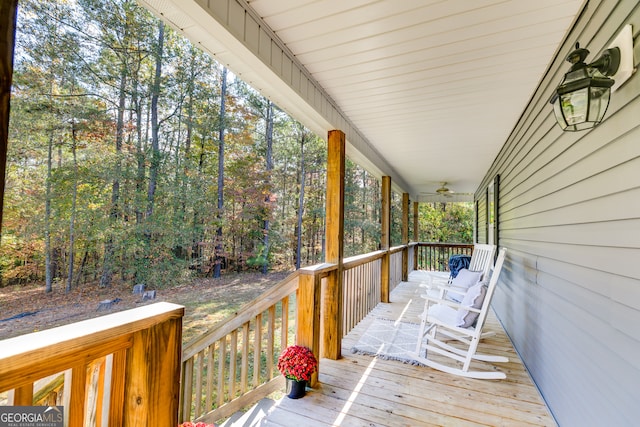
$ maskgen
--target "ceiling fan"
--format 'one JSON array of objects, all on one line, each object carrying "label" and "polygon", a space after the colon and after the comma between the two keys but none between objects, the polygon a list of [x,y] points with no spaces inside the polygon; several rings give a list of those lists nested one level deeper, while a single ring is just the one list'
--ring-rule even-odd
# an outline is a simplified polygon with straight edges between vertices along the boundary
[{"label": "ceiling fan", "polygon": [[440,187],[435,190],[435,192],[423,192],[420,194],[441,196],[448,197],[452,197],[452,196],[455,192],[447,187],[446,188],[447,182],[442,182]]},{"label": "ceiling fan", "polygon": [[433,192],[422,192],[419,194],[423,195],[424,201],[452,202],[465,202],[472,201],[473,193],[460,193],[453,190],[447,187],[448,182],[441,182],[439,187]]},{"label": "ceiling fan", "polygon": [[436,193],[447,197],[451,197],[453,195],[454,191],[446,187],[447,182],[443,182],[441,186],[437,190],[436,188]]}]

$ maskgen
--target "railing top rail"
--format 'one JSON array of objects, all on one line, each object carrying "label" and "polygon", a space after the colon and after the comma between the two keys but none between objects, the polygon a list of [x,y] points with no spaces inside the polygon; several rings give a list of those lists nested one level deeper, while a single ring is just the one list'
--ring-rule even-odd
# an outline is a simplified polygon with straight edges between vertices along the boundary
[{"label": "railing top rail", "polygon": [[173,303],[161,302],[115,313],[0,341],[0,391],[11,389],[68,368],[77,363],[112,353],[116,350],[130,346],[130,338],[131,334],[171,319],[180,318],[184,315],[184,307]]},{"label": "railing top rail", "polygon": [[443,247],[466,248],[473,248],[474,244],[458,243],[454,243],[432,242],[417,242],[418,246],[422,246]]},{"label": "railing top rail", "polygon": [[344,269],[350,269],[362,265],[380,258],[384,255],[386,251],[380,250],[364,254],[358,255],[350,257],[344,259],[343,264]]},{"label": "railing top rail", "polygon": [[337,264],[329,263],[321,263],[323,264],[318,264],[310,266],[303,267],[299,269],[299,273],[303,275],[315,275],[326,276],[330,272],[338,268]]},{"label": "railing top rail", "polygon": [[219,322],[210,329],[194,339],[183,347],[182,360],[187,360],[210,345],[233,331],[286,296],[294,292],[298,286],[298,278],[301,270],[297,270],[253,300],[242,306],[239,311]]}]

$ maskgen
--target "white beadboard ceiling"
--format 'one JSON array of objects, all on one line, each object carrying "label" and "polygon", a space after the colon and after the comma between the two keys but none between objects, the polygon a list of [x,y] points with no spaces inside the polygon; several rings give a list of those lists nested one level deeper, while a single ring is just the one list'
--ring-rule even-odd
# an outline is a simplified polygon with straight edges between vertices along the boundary
[{"label": "white beadboard ceiling", "polygon": [[[347,126],[353,130],[347,133],[348,154],[376,174],[391,175],[397,191],[408,192],[413,201],[433,201],[431,194],[443,183],[456,193],[474,193],[525,107],[576,15],[582,9],[582,0],[176,0],[139,0],[145,5],[299,120],[324,137],[329,129]],[[289,75],[289,65],[302,67],[301,80],[308,76],[309,90],[299,90],[296,78]],[[283,57],[293,56],[290,61],[279,58],[275,67],[273,46],[265,56],[267,35]],[[256,42],[252,43],[251,32],[256,32]],[[466,198],[460,194],[451,201]]]}]

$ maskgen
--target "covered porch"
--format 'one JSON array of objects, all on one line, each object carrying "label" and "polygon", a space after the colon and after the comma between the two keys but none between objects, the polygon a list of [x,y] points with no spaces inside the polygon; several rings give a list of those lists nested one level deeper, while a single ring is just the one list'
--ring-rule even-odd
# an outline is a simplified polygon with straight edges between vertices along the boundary
[{"label": "covered porch", "polygon": [[342,358],[337,360],[322,359],[318,383],[303,399],[293,400],[286,397],[277,400],[265,399],[244,414],[242,418],[234,417],[222,425],[229,426],[267,425],[272,426],[395,426],[466,425],[520,425],[553,426],[555,422],[512,345],[494,314],[490,315],[486,330],[496,332],[496,336],[484,339],[480,347],[492,354],[507,356],[510,361],[495,368],[507,373],[507,380],[489,381],[457,377],[429,368],[353,353],[352,349],[375,318],[380,318],[419,323],[418,316],[423,308],[423,299],[419,296],[423,289],[418,286],[421,272],[415,271],[409,275],[409,281],[400,283],[391,293],[389,303],[380,303],[342,339]]},{"label": "covered porch", "polygon": [[[338,270],[335,265],[323,264],[299,270],[222,323],[182,347],[182,357],[178,359],[183,308],[174,304],[160,303],[3,341],[0,353],[0,391],[10,390],[9,405],[45,404],[65,406],[65,425],[159,425],[172,426],[171,418],[216,423],[226,419],[224,426],[272,425],[277,426],[344,426],[492,425],[555,425],[555,421],[496,316],[492,311],[484,330],[496,334],[482,340],[479,351],[507,357],[510,362],[494,365],[482,363],[482,369],[495,369],[507,374],[505,380],[481,380],[458,377],[426,367],[354,353],[353,348],[376,319],[416,323],[424,305],[421,283],[425,283],[426,270],[416,269],[428,245],[412,244],[345,259],[342,273],[343,291],[338,323],[341,331],[339,357],[320,356],[330,346],[327,321],[319,315],[328,308],[321,296],[329,286],[328,278]],[[281,349],[295,342],[310,346],[319,357],[319,373],[304,399],[279,398],[286,387],[284,378],[274,366]],[[389,266],[389,290],[385,292],[381,279],[385,256]],[[402,270],[409,271],[402,281]]]},{"label": "covered porch", "polygon": [[[295,404],[285,400],[276,405],[266,424],[272,425],[301,416],[337,425],[387,424],[393,415],[413,426],[416,419],[440,425],[453,419],[461,424],[554,424],[517,355],[521,356],[560,425],[631,425],[640,415],[635,393],[640,376],[638,321],[640,317],[640,271],[633,262],[618,262],[637,258],[640,217],[639,144],[640,81],[636,72],[613,96],[606,121],[590,132],[562,133],[547,102],[568,67],[563,61],[579,40],[596,57],[626,25],[632,24],[632,40],[639,39],[640,11],[637,1],[487,2],[465,8],[465,2],[433,2],[441,12],[404,10],[403,15],[392,15],[399,2],[386,1],[349,8],[350,2],[307,2],[300,8],[293,1],[195,0],[186,2],[145,0],[146,5],[321,136],[331,131],[327,207],[327,264],[301,270],[261,300],[179,354],[179,307],[158,314],[168,325],[161,334],[143,332],[150,324],[120,326],[119,350],[112,357],[113,420],[125,420],[124,425],[174,425],[175,420],[223,418],[284,385],[273,366],[275,343],[287,344],[292,296],[295,300],[296,341],[322,353],[318,388]],[[494,301],[494,309],[517,349],[517,353],[494,317],[490,324],[501,332],[493,342],[510,357],[507,380],[497,382],[462,380],[426,369],[351,354],[350,349],[375,314],[398,317],[406,305],[395,287],[414,269],[408,233],[396,250],[388,238],[390,189],[402,194],[406,226],[410,202],[433,200],[442,182],[476,205],[475,240],[511,249]],[[384,198],[381,252],[343,260],[341,199],[345,154],[381,176]],[[80,345],[86,352],[45,370],[73,369],[69,407],[76,410],[69,425],[82,425],[87,363],[115,351],[107,344],[83,337]],[[15,388],[14,402],[25,404],[33,400],[32,384],[47,361],[55,360],[62,345],[49,335],[45,355],[31,343],[24,371],[7,362],[15,377],[0,376],[3,390]],[[159,362],[130,379],[131,366],[145,366],[147,342],[164,334],[172,338],[171,375],[164,373]],[[266,378],[249,377],[249,358],[265,365]],[[8,101],[11,63],[4,58],[3,95]],[[404,41],[383,45],[387,34],[403,34]],[[640,43],[633,46],[633,66],[640,66]],[[458,152],[455,169],[441,154]],[[5,132],[9,102],[2,105]],[[247,395],[252,390],[253,396],[226,401],[227,396]],[[468,47],[471,41],[490,41],[482,46]],[[505,4],[514,9],[491,13]],[[210,408],[226,408],[207,417]],[[321,347],[321,304],[324,321]],[[6,149],[6,132],[0,139]],[[424,21],[407,24],[414,17]]]}]

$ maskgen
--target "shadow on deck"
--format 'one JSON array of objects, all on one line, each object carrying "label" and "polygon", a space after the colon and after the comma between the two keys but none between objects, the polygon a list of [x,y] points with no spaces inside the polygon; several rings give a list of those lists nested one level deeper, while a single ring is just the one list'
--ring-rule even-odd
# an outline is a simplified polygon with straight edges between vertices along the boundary
[{"label": "shadow on deck", "polygon": [[423,307],[419,286],[420,272],[411,273],[410,281],[401,283],[392,291],[390,303],[381,303],[343,339],[341,360],[321,359],[318,386],[301,399],[294,400],[284,397],[276,401],[265,399],[240,420],[224,425],[243,426],[255,425],[270,426],[410,426],[451,425],[461,426],[482,425],[521,425],[556,426],[555,422],[495,315],[491,312],[485,329],[496,331],[496,336],[483,340],[480,347],[489,353],[507,356],[511,362],[495,367],[508,375],[506,380],[481,380],[461,378],[429,368],[355,354],[351,350],[375,317],[419,323],[418,316]]}]

